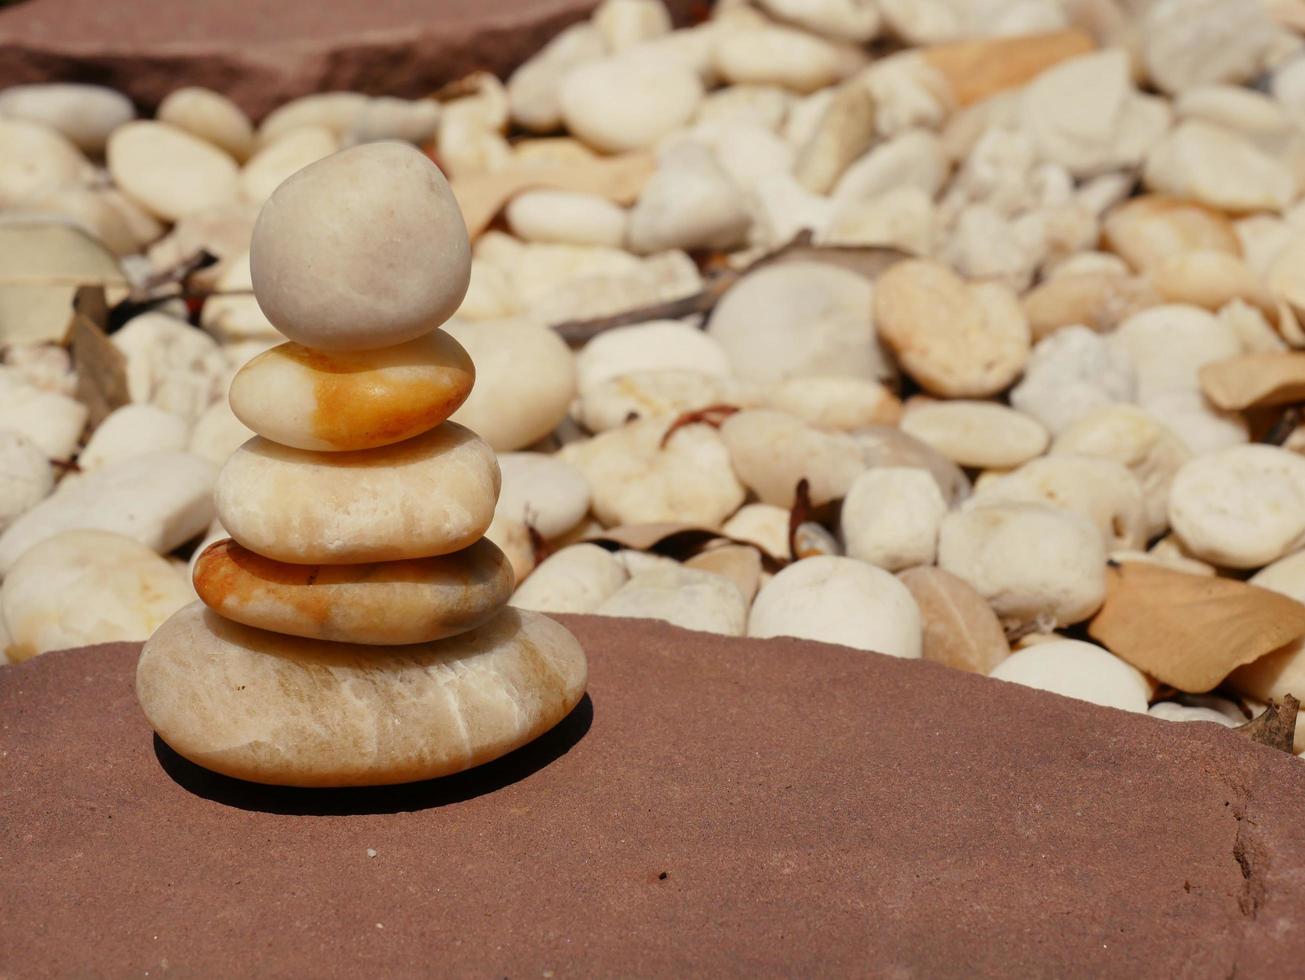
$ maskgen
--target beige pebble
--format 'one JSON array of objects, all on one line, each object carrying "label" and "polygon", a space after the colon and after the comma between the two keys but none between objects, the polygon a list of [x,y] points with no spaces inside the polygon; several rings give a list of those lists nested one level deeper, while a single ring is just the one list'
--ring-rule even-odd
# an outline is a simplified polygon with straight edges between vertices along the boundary
[{"label": "beige pebble", "polygon": [[255,435],[232,411],[227,399],[218,399],[195,421],[187,448],[191,453],[221,466],[242,444]]},{"label": "beige pebble", "polygon": [[919,565],[931,565],[935,561],[938,534],[947,506],[934,480],[927,471],[911,468],[878,467],[862,472],[850,485],[840,513],[840,531],[849,556],[893,572]]},{"label": "beige pebble", "polygon": [[182,216],[227,202],[235,196],[237,188],[237,165],[227,153],[181,129],[160,122],[133,121],[114,130],[107,145],[107,163],[111,176],[122,191],[152,214],[166,221],[175,221]]},{"label": "beige pebble", "polygon": [[[556,34],[538,51],[519,66],[508,78],[506,89],[513,121],[533,132],[548,132],[559,128],[563,124],[558,93],[562,79],[573,66],[602,58],[607,52],[604,38],[593,25],[584,22],[571,26]],[[527,146],[538,141],[525,141]]]},{"label": "beige pebble", "polygon": [[594,610],[596,615],[657,619],[685,629],[742,637],[748,617],[748,604],[734,581],[710,572],[673,564],[634,574]]},{"label": "beige pebble", "polygon": [[526,192],[515,197],[507,206],[506,219],[513,233],[525,241],[584,245],[621,246],[625,239],[628,218],[625,209],[598,195],[584,192],[540,189]]},{"label": "beige pebble", "polygon": [[767,406],[794,416],[817,428],[839,431],[855,430],[870,425],[893,425],[899,421],[902,409],[900,401],[888,388],[878,382],[860,378],[820,377],[805,377],[785,380],[768,387],[764,397]]},{"label": "beige pebble", "polygon": [[820,431],[783,412],[758,409],[740,412],[729,417],[721,427],[720,434],[739,479],[765,503],[790,508],[794,502],[797,484],[804,479],[808,481],[811,502],[816,506],[844,497],[853,481],[866,467],[854,440],[846,434]]},{"label": "beige pebble", "polygon": [[755,545],[774,558],[786,561],[792,557],[789,540],[790,511],[777,505],[762,503],[751,503],[743,506],[722,525],[722,532],[731,539]]},{"label": "beige pebble", "polygon": [[136,673],[136,695],[149,722],[169,746],[194,763],[235,778],[282,785],[337,786],[394,784],[442,776],[488,762],[536,738],[562,720],[582,697],[587,677],[584,651],[562,626],[538,614],[509,608],[480,628],[449,639],[388,652],[369,647],[287,637],[225,621],[195,602],[172,617],[145,645]]},{"label": "beige pebble", "polygon": [[190,425],[186,419],[148,403],[125,405],[113,411],[101,421],[78,456],[77,463],[81,472],[88,472],[116,462],[152,452],[185,450],[189,445]]},{"label": "beige pebble", "polygon": [[1231,131],[1200,120],[1189,120],[1181,123],[1161,140],[1148,156],[1143,172],[1144,183],[1153,191],[1190,198],[1213,207],[1233,212],[1284,209],[1296,196],[1296,181],[1284,165],[1245,138]]},{"label": "beige pebble", "polygon": [[307,126],[323,126],[341,137],[351,129],[366,107],[369,98],[361,93],[337,91],[311,94],[294,99],[279,106],[266,116],[258,127],[256,144],[260,149],[296,129]]},{"label": "beige pebble", "polygon": [[71,83],[37,83],[9,86],[0,92],[0,116],[35,122],[57,131],[87,154],[101,155],[111,132],[135,118],[135,108],[126,96],[110,88],[96,85]]},{"label": "beige pebble", "polygon": [[604,383],[638,371],[690,371],[724,378],[731,373],[730,359],[722,346],[709,335],[683,322],[671,320],[654,320],[608,330],[591,339],[576,355],[575,363],[580,390],[586,391]]},{"label": "beige pebble", "polygon": [[606,152],[623,152],[649,147],[689,120],[703,96],[703,85],[692,69],[673,57],[626,52],[619,55],[582,63],[571,68],[562,78],[559,90],[559,102],[562,116],[568,130],[593,148]]},{"label": "beige pebble", "polygon": [[44,453],[24,435],[12,430],[0,430],[0,533],[24,513],[42,501],[52,491],[54,484],[53,468]]},{"label": "beige pebble", "polygon": [[620,561],[610,551],[595,544],[579,543],[564,548],[545,559],[517,588],[510,601],[511,605],[525,609],[557,613],[589,613],[594,611],[627,580],[628,575]]},{"label": "beige pebble", "polygon": [[1223,213],[1198,201],[1152,194],[1131,198],[1109,212],[1103,226],[1103,236],[1106,246],[1123,257],[1136,270],[1147,271],[1173,257],[1191,251],[1218,251],[1236,256],[1242,252],[1233,222]]},{"label": "beige pebble", "polygon": [[959,465],[974,467],[1014,467],[1041,454],[1049,442],[1049,434],[1041,424],[1031,417],[997,403],[962,400],[955,400],[907,407],[901,422],[901,430],[929,445]]},{"label": "beige pebble", "polygon": [[507,559],[497,547],[483,539],[460,551],[442,556],[371,564],[332,565],[290,564],[258,556],[229,538],[208,546],[195,563],[194,583],[200,599],[223,618],[283,634],[334,642],[386,645],[424,643],[468,631],[492,618],[511,595],[514,579]]},{"label": "beige pebble", "polygon": [[993,678],[1112,708],[1139,713],[1147,712],[1148,686],[1143,675],[1135,668],[1096,645],[1076,640],[1053,640],[1016,652],[993,669],[988,675]]},{"label": "beige pebble", "polygon": [[487,531],[499,488],[499,471],[491,448],[464,427],[448,421],[430,432],[391,446],[353,452],[317,453],[280,446],[260,437],[243,445],[224,465],[215,492],[218,514],[233,539],[262,556],[292,563],[353,564],[442,555],[465,548]]},{"label": "beige pebble", "polygon": [[1058,275],[1037,285],[1023,296],[1022,305],[1029,322],[1033,340],[1039,341],[1066,327],[1081,325],[1100,333],[1108,332],[1133,313],[1161,303],[1161,296],[1148,279],[1116,273],[1087,272]]},{"label": "beige pebble", "polygon": [[1018,375],[1029,355],[1030,334],[1028,323],[1013,291],[995,283],[967,283],[944,266],[925,260],[907,260],[892,267],[878,279],[874,292],[874,316],[879,335],[894,352],[905,370],[930,392],[949,397],[971,397],[993,394],[1009,385]]},{"label": "beige pebble", "polygon": [[[264,314],[291,340],[322,350],[364,350],[390,346],[421,336],[447,320],[461,303],[469,279],[470,249],[458,204],[438,168],[417,149],[399,142],[378,142],[349,148],[308,166],[280,185],[262,208],[250,248],[253,287]],[[336,207],[322,208],[321,200],[335,200]]]},{"label": "beige pebble", "polygon": [[545,539],[556,539],[581,523],[589,508],[590,498],[588,486],[581,472],[555,455],[536,452],[516,452],[498,454],[502,485],[495,512],[533,527]]},{"label": "beige pebble", "polygon": [[239,175],[238,190],[243,199],[262,205],[286,179],[309,165],[330,155],[340,148],[339,138],[331,131],[322,126],[304,126],[296,129],[263,146],[246,162]]},{"label": "beige pebble", "polygon": [[649,371],[633,371],[587,387],[581,391],[577,405],[573,410],[575,420],[592,432],[604,432],[621,426],[631,419],[673,416],[714,406],[726,405],[738,408],[759,407],[765,399],[757,386],[731,378],[695,371],[660,369]]},{"label": "beige pebble", "polygon": [[658,169],[644,187],[638,200],[630,211],[626,245],[635,253],[646,254],[672,249],[732,249],[744,242],[752,221],[745,196],[718,164],[709,149],[693,141],[687,141],[662,150]]},{"label": "beige pebble", "polygon": [[254,144],[253,128],[247,115],[233,102],[221,93],[202,87],[188,86],[173,90],[160,104],[156,114],[157,119],[209,142],[226,152],[238,161],[243,162],[252,155]]},{"label": "beige pebble", "polygon": [[55,130],[35,122],[0,116],[0,207],[11,208],[69,185],[88,181],[91,166],[75,145]]},{"label": "beige pebble", "polygon": [[805,32],[778,26],[726,31],[718,40],[715,50],[715,67],[729,84],[773,84],[801,93],[809,93],[832,84],[858,65],[839,47]]}]

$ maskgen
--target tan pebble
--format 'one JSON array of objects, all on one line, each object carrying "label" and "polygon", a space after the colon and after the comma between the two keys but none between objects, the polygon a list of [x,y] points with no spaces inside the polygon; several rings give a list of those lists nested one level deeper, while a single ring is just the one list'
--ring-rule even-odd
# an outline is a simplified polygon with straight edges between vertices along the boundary
[{"label": "tan pebble", "polygon": [[898,572],[898,578],[910,591],[920,610],[923,627],[923,659],[966,671],[985,675],[1010,654],[1010,648],[998,618],[980,594],[960,578],[938,567],[922,566]]},{"label": "tan pebble", "polygon": [[188,132],[217,146],[239,161],[248,159],[254,148],[253,128],[246,114],[232,101],[220,93],[201,87],[188,86],[174,90],[160,103],[156,115],[158,120]]},{"label": "tan pebble", "polygon": [[495,759],[538,737],[566,717],[583,695],[588,673],[581,645],[562,626],[538,614],[508,608],[482,627],[449,639],[387,651],[371,647],[289,637],[226,621],[197,602],[176,613],[146,643],[136,670],[136,694],[149,723],[172,749],[198,765],[236,778],[279,785],[308,786],[382,785],[422,780],[458,772]]},{"label": "tan pebble", "polygon": [[283,447],[258,436],[235,452],[220,472],[215,495],[219,516],[233,538],[260,555],[293,563],[347,564],[426,557],[462,550],[483,535],[490,524],[499,488],[499,473],[493,450],[470,431],[450,421],[424,434],[391,446],[353,452],[319,453]]},{"label": "tan pebble", "polygon": [[1276,306],[1255,275],[1239,257],[1223,252],[1211,250],[1194,250],[1171,256],[1154,265],[1150,271],[1150,281],[1165,302],[1192,304],[1215,312],[1236,299],[1259,306],[1266,315],[1276,319]]},{"label": "tan pebble", "polygon": [[1236,256],[1241,254],[1240,244],[1233,222],[1221,212],[1200,202],[1163,195],[1151,194],[1129,199],[1109,212],[1103,224],[1103,239],[1107,248],[1123,257],[1135,269],[1143,272],[1176,255],[1195,250],[1218,251]]},{"label": "tan pebble", "polygon": [[1033,339],[1038,342],[1062,327],[1084,325],[1097,332],[1108,332],[1131,314],[1163,302],[1161,295],[1149,281],[1141,277],[1107,273],[1088,272],[1059,275],[1036,286],[1023,296],[1023,307],[1030,324]]},{"label": "tan pebble", "polygon": [[174,221],[185,215],[227,202],[235,196],[237,185],[237,166],[226,152],[184,131],[163,123],[148,121],[134,121],[118,128],[110,136],[106,153],[109,172],[120,189],[152,214],[167,221]]},{"label": "tan pebble", "polygon": [[277,443],[302,450],[345,451],[368,449],[399,442],[428,431],[447,419],[467,399],[475,379],[475,369],[466,351],[451,337],[439,330],[403,344],[369,351],[347,352],[320,352],[292,342],[279,345],[255,357],[239,370],[230,386],[230,403],[237,417],[257,433]]},{"label": "tan pebble", "polygon": [[229,538],[210,545],[197,560],[193,575],[199,599],[224,618],[279,633],[336,642],[388,645],[430,642],[470,630],[491,618],[510,596],[515,581],[506,557],[493,543],[482,540],[459,552],[438,557],[359,565],[288,564],[259,556]]},{"label": "tan pebble", "polygon": [[997,403],[961,400],[920,405],[904,414],[901,425],[903,431],[923,441],[959,465],[975,467],[1013,467],[1042,454],[1049,441],[1048,431],[1033,418]]}]

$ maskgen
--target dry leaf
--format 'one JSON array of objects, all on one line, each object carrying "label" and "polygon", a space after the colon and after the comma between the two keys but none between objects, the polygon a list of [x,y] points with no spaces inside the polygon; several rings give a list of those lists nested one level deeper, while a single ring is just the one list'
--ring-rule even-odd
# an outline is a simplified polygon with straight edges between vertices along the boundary
[{"label": "dry leaf", "polygon": [[622,525],[585,537],[583,541],[600,544],[612,544],[622,548],[643,551],[655,550],[662,546],[689,541],[700,544],[708,540],[722,537],[720,532],[707,527],[684,523],[653,523],[645,524]]},{"label": "dry leaf", "polygon": [[685,561],[686,567],[707,571],[729,579],[737,585],[747,602],[751,602],[759,588],[762,570],[762,560],[758,549],[745,545],[727,544],[720,547],[710,548]]},{"label": "dry leaf", "polygon": [[1075,29],[1044,34],[991,38],[936,45],[922,50],[924,60],[945,75],[959,106],[968,106],[1008,89],[1020,87],[1045,70],[1060,62],[1095,50],[1095,42],[1089,34]]},{"label": "dry leaf", "polygon": [[1278,593],[1231,579],[1190,575],[1148,563],[1127,563],[1109,568],[1106,603],[1089,625],[1088,633],[1122,659],[1181,692],[1202,693],[1212,690],[1234,669],[1305,635],[1305,605]]},{"label": "dry leaf", "polygon": [[968,583],[936,566],[922,566],[902,571],[896,576],[911,593],[920,611],[923,629],[923,658],[961,670],[986,675],[1011,652],[1000,622],[985,599]]},{"label": "dry leaf", "polygon": [[1209,400],[1221,409],[1234,410],[1289,404],[1305,400],[1305,352],[1269,352],[1244,354],[1206,364],[1198,371],[1201,389]]},{"label": "dry leaf", "polygon": [[1294,696],[1289,694],[1284,697],[1282,706],[1271,700],[1263,712],[1251,721],[1239,726],[1235,730],[1247,736],[1254,742],[1294,754],[1294,739],[1300,703]]},{"label": "dry leaf", "polygon": [[73,323],[71,331],[71,348],[73,364],[77,374],[77,397],[88,409],[91,426],[98,425],[109,413],[129,403],[125,356],[110,340],[106,332],[108,310],[104,290],[99,287],[83,287],[77,290],[73,302]]},{"label": "dry leaf", "polygon": [[505,205],[515,196],[525,190],[535,188],[580,191],[599,195],[619,204],[633,204],[656,169],[656,157],[651,153],[637,152],[564,166],[520,166],[489,173],[471,175],[453,180],[451,186],[461,208],[469,236],[474,240],[485,230]]}]

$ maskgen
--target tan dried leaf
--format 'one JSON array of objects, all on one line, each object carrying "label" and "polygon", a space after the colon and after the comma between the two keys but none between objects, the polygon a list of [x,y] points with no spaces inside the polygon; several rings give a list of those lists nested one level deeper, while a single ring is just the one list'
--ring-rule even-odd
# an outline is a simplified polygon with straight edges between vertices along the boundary
[{"label": "tan dried leaf", "polygon": [[1088,33],[1077,30],[1066,30],[1052,33],[962,41],[936,45],[922,50],[925,61],[944,75],[958,104],[963,107],[982,101],[1005,90],[1022,86],[1042,72],[1060,62],[1095,50],[1095,42]]},{"label": "tan dried leaf", "polygon": [[1201,389],[1208,399],[1221,409],[1234,410],[1290,404],[1305,400],[1305,352],[1271,352],[1244,354],[1203,365],[1198,373]]},{"label": "tan dried leaf", "polygon": [[1133,666],[1182,692],[1203,693],[1213,689],[1234,669],[1305,635],[1305,605],[1281,594],[1227,578],[1190,575],[1149,563],[1127,563],[1108,569],[1106,602],[1088,627],[1088,634]]},{"label": "tan dried leaf", "polygon": [[77,290],[73,302],[73,322],[70,334],[72,359],[78,377],[76,394],[79,400],[88,407],[90,424],[95,427],[112,411],[129,403],[125,356],[110,340],[106,332],[108,311],[104,290],[99,287],[82,287]]},{"label": "tan dried leaf", "polygon": [[727,544],[704,551],[684,562],[686,566],[720,575],[733,581],[743,595],[746,601],[750,603],[759,589],[762,570],[761,553],[753,546],[734,544]]}]

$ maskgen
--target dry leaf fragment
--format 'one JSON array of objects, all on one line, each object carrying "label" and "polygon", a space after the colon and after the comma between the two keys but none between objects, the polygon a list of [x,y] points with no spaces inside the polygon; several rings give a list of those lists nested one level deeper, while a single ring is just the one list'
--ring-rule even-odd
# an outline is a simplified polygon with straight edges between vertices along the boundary
[{"label": "dry leaf fragment", "polygon": [[1202,392],[1220,409],[1234,410],[1290,404],[1305,400],[1305,352],[1269,352],[1244,354],[1206,364],[1198,371]]},{"label": "dry leaf fragment", "polygon": [[78,380],[76,393],[79,401],[87,406],[91,425],[96,427],[110,412],[129,403],[125,356],[110,340],[106,332],[108,311],[103,288],[86,286],[78,289],[73,300],[73,324],[71,330],[71,353]]},{"label": "dry leaf fragment", "polygon": [[925,61],[944,75],[958,104],[963,107],[976,103],[1007,89],[1019,87],[1057,63],[1095,50],[1095,42],[1089,34],[1075,29],[1044,34],[978,39],[936,45],[922,50]]},{"label": "dry leaf fragment", "polygon": [[1271,700],[1261,714],[1252,720],[1238,727],[1234,730],[1245,735],[1254,742],[1294,754],[1294,738],[1300,703],[1294,696],[1287,694],[1280,705]]},{"label": "dry leaf fragment", "polygon": [[528,189],[545,188],[586,192],[600,195],[619,204],[629,204],[635,201],[656,169],[656,157],[651,153],[637,152],[564,166],[533,165],[511,167],[503,170],[453,179],[451,186],[461,208],[469,236],[474,240],[488,227],[498,213],[514,196]]},{"label": "dry leaf fragment", "polygon": [[746,601],[750,603],[759,589],[762,570],[762,559],[757,547],[730,543],[719,547],[710,548],[687,560],[685,566],[720,575],[733,581],[743,594]]},{"label": "dry leaf fragment", "polygon": [[1227,578],[1195,576],[1147,563],[1125,563],[1108,569],[1106,602],[1088,627],[1089,634],[1126,662],[1182,692],[1199,693],[1209,692],[1233,670],[1305,635],[1305,605],[1281,594]]}]

